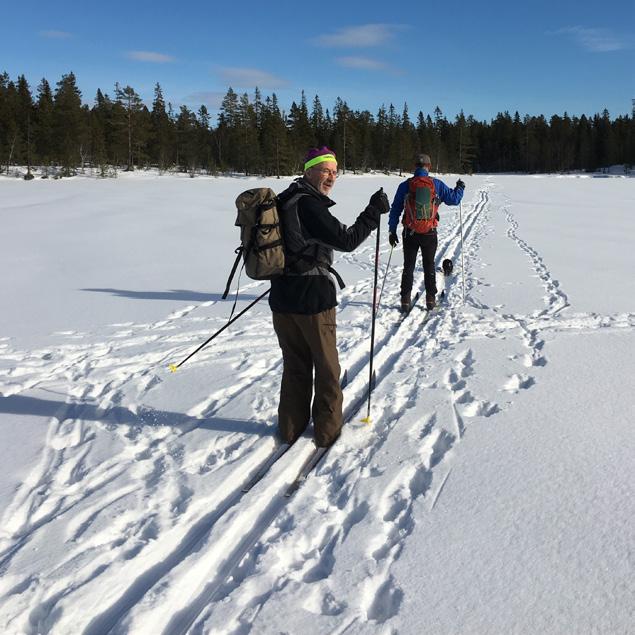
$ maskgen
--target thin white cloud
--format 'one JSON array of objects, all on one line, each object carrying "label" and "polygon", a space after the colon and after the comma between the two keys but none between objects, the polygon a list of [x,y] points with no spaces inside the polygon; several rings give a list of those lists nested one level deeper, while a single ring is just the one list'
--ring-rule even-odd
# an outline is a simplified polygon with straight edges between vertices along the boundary
[{"label": "thin white cloud", "polygon": [[335,60],[338,65],[349,68],[364,71],[386,73],[395,76],[399,76],[404,74],[403,70],[390,65],[381,61],[366,57],[360,56],[346,56],[344,57],[340,57]]},{"label": "thin white cloud", "polygon": [[344,67],[374,71],[382,71],[389,70],[390,67],[384,63],[370,58],[353,56],[349,56],[345,57],[336,58],[337,63]]},{"label": "thin white cloud", "polygon": [[146,62],[157,63],[168,63],[172,62],[176,59],[169,55],[156,52],[146,51],[128,51],[126,55],[129,59]]},{"label": "thin white cloud", "polygon": [[241,88],[265,88],[269,89],[276,88],[280,88],[288,85],[288,82],[268,72],[252,68],[230,67],[220,67],[218,71],[222,79],[223,83],[229,86]]},{"label": "thin white cloud", "polygon": [[192,93],[184,97],[182,101],[189,104],[198,105],[196,106],[204,105],[211,108],[216,109],[220,108],[223,99],[225,95],[224,93],[212,91],[202,91],[198,92]]},{"label": "thin white cloud", "polygon": [[588,28],[580,26],[569,26],[550,33],[557,35],[567,35],[573,38],[574,41],[582,47],[592,52],[610,52],[630,48],[626,42],[605,29],[597,28]]},{"label": "thin white cloud", "polygon": [[328,47],[351,48],[367,48],[376,47],[381,45],[392,39],[397,32],[406,28],[402,25],[386,24],[366,24],[357,26],[338,29],[335,33],[321,35],[313,39],[312,42],[320,46]]},{"label": "thin white cloud", "polygon": [[68,32],[59,30],[44,30],[40,32],[40,36],[45,38],[54,39],[66,39],[72,37],[72,34]]}]

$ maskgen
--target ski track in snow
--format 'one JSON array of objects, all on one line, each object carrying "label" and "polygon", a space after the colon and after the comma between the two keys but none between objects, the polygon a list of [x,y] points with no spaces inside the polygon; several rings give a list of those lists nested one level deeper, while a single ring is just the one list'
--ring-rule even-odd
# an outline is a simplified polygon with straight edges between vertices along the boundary
[{"label": "ski track in snow", "polygon": [[[400,264],[392,263],[378,316],[374,365],[377,375],[370,427],[358,422],[365,413],[368,377],[368,316],[358,306],[371,306],[374,247],[370,241],[356,252],[338,257],[368,275],[341,292],[339,328],[340,362],[349,379],[345,391],[345,433],[291,503],[282,494],[312,448],[308,436],[297,443],[250,493],[242,494],[241,485],[271,456],[281,363],[267,308],[258,308],[190,362],[201,374],[222,367],[231,379],[181,414],[144,407],[144,399],[166,379],[165,366],[185,354],[223,324],[222,318],[204,316],[215,300],[187,306],[151,324],[113,324],[106,333],[57,332],[63,343],[35,351],[14,351],[8,338],[0,338],[0,393],[12,412],[34,412],[48,417],[48,431],[40,460],[17,489],[3,516],[0,542],[0,628],[7,633],[209,633],[246,634],[262,612],[293,600],[315,616],[316,632],[367,632],[370,624],[379,631],[398,613],[403,594],[390,572],[415,524],[416,509],[433,510],[452,471],[455,447],[475,423],[513,406],[513,396],[534,386],[548,361],[543,331],[632,329],[635,315],[570,314],[568,298],[537,251],[525,241],[509,201],[493,210],[490,182],[463,209],[466,263],[475,263],[492,213],[505,215],[508,237],[521,251],[544,290],[544,305],[528,315],[510,315],[476,301],[471,293],[479,285],[468,264],[466,301],[476,312],[464,312],[461,297],[459,220],[448,220],[440,238],[437,263],[448,256],[455,262],[455,274],[441,309],[427,314],[418,303],[404,319],[397,311]],[[517,352],[507,360],[512,369],[492,392],[472,384],[479,359],[471,342],[496,337],[516,337]],[[43,559],[37,568],[22,566],[22,553],[52,545],[60,552],[56,560]],[[262,434],[223,424],[223,417],[237,409],[256,419]],[[413,442],[405,449],[389,431],[402,425]],[[306,517],[307,504],[319,513],[320,523]],[[376,536],[371,544],[355,539],[359,532]],[[28,395],[34,389],[51,395],[49,400]],[[205,487],[208,478],[227,487]],[[195,436],[208,425],[214,434]],[[261,288],[260,283],[249,283],[242,290]]]}]

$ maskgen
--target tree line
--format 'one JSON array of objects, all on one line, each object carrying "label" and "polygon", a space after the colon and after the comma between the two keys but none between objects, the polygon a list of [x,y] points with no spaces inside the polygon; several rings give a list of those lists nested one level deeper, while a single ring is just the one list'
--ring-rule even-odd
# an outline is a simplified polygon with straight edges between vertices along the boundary
[{"label": "tree line", "polygon": [[154,167],[162,171],[175,170],[192,174],[228,172],[280,176],[301,172],[302,159],[308,147],[326,145],[336,151],[340,168],[346,171],[410,171],[415,153],[425,151],[431,156],[435,172],[559,172],[577,170],[590,171],[616,164],[635,164],[635,119],[626,115],[611,119],[607,110],[592,116],[553,115],[549,118],[501,112],[487,123],[461,113],[449,121],[438,106],[431,114],[420,111],[413,118],[406,103],[398,110],[393,104],[381,106],[375,115],[368,110],[355,110],[338,96],[332,109],[325,108],[316,94],[309,107],[305,94],[286,111],[281,108],[275,93],[264,97],[257,87],[252,96],[229,88],[222,101],[215,125],[205,104],[195,111],[182,104],[176,111],[164,98],[160,84],[155,84],[153,101],[149,108],[132,87],[116,84],[112,96],[98,89],[92,106],[84,103],[73,72],[63,75],[54,88],[43,78],[34,94],[23,74],[13,81],[6,72],[0,75],[0,172],[16,165],[27,166],[29,175],[33,166],[70,175],[89,167],[98,169],[106,177],[117,170]]}]

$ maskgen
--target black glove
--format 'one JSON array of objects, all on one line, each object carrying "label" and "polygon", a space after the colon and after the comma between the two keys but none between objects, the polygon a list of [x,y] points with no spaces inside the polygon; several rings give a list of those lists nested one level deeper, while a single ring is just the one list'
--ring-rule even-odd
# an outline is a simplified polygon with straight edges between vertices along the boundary
[{"label": "black glove", "polygon": [[391,247],[395,247],[399,242],[397,234],[394,232],[390,232],[389,235],[389,242],[391,246]]},{"label": "black glove", "polygon": [[381,188],[371,196],[369,201],[369,205],[379,210],[381,214],[387,214],[390,210],[390,205],[386,194],[384,193],[383,188]]},{"label": "black glove", "polygon": [[456,189],[463,189],[465,188],[465,184],[460,178],[456,183]]}]

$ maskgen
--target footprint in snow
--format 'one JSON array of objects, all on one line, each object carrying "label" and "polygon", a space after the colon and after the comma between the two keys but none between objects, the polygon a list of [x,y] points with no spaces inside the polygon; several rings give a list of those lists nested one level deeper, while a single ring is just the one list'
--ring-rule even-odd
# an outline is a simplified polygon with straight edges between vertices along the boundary
[{"label": "footprint in snow", "polygon": [[516,393],[520,390],[527,389],[534,385],[535,381],[533,377],[527,375],[521,374],[515,374],[508,378],[508,379],[503,386],[502,390],[514,393]]},{"label": "footprint in snow", "polygon": [[462,415],[469,417],[483,416],[488,417],[500,412],[500,409],[498,405],[489,401],[473,400],[462,408]]},{"label": "footprint in snow", "polygon": [[371,603],[367,610],[367,615],[369,619],[379,623],[383,623],[398,614],[404,595],[403,591],[396,584],[393,577],[391,576],[386,580],[376,589]]}]

